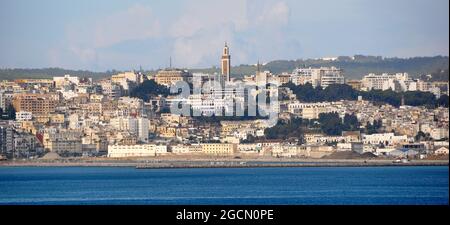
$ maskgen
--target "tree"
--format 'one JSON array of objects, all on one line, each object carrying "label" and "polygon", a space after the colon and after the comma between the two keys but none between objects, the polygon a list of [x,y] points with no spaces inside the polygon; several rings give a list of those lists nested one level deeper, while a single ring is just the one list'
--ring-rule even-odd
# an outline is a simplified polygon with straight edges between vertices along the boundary
[{"label": "tree", "polygon": [[345,114],[344,119],[344,130],[349,131],[354,131],[359,130],[360,124],[356,116],[352,113],[353,114]]},{"label": "tree", "polygon": [[328,86],[328,87],[321,91],[321,98],[325,101],[330,101],[349,100],[356,100],[359,94],[358,92],[349,85],[345,84],[332,84]]},{"label": "tree", "polygon": [[363,98],[363,99],[371,101],[376,102],[386,103],[397,107],[400,106],[401,102],[401,95],[398,93],[391,90],[371,90],[367,92],[362,91],[360,94]]},{"label": "tree", "polygon": [[145,81],[135,88],[130,92],[130,96],[139,98],[145,101],[147,101],[152,97],[160,95],[164,96],[168,96],[170,94],[170,90],[166,87],[162,85],[157,84],[154,80],[145,80]]},{"label": "tree", "polygon": [[339,114],[334,112],[335,113],[323,113],[319,114],[319,120],[321,131],[328,135],[341,135],[342,132],[344,127],[341,119],[339,116]]},{"label": "tree", "polygon": [[354,90],[351,86],[344,84],[333,84],[324,89],[320,87],[314,88],[310,82],[303,85],[296,85],[291,82],[288,83],[281,86],[283,87],[287,87],[294,93],[299,101],[306,102],[314,102],[348,100],[356,100],[358,96],[362,96],[366,100],[378,103],[389,104],[399,108],[403,97],[406,105],[417,106],[424,106],[428,108],[433,108],[441,106],[444,107],[449,107],[449,99],[448,95],[442,95],[438,100],[433,93],[429,92],[413,91],[401,92],[397,92],[390,90],[380,90],[360,91]]},{"label": "tree", "polygon": [[243,143],[254,143],[257,138],[250,134],[246,136],[248,137],[241,142]]},{"label": "tree", "polygon": [[6,109],[7,110],[2,110],[4,109],[0,108],[0,120],[4,119],[9,120],[15,120],[16,116],[16,111],[12,105],[10,104],[5,107]]},{"label": "tree", "polygon": [[324,89],[319,86],[314,88],[311,83],[307,83],[303,85],[296,85],[290,82],[284,85],[284,87],[287,87],[292,90],[295,95],[296,95],[298,100],[306,102],[334,101],[345,100],[356,100],[359,94],[359,93],[350,86],[346,84],[332,84],[328,86],[328,87]]},{"label": "tree", "polygon": [[414,141],[419,141],[423,140],[424,137],[425,139],[426,135],[424,132],[420,131],[416,134],[416,135],[414,139],[416,140]]},{"label": "tree", "polygon": [[367,134],[371,134],[378,133],[379,130],[382,126],[382,121],[380,120],[375,120],[373,123],[367,122],[366,126],[365,129],[366,127],[366,132]]},{"label": "tree", "polygon": [[294,118],[287,122],[281,121],[280,121],[274,126],[270,128],[266,128],[264,132],[267,139],[282,139],[295,138],[301,140],[303,139],[304,132],[304,128],[307,126],[308,122],[307,120],[305,124],[305,121],[300,118]]},{"label": "tree", "polygon": [[413,91],[409,91],[404,93],[405,104],[407,105],[414,106],[425,106],[428,108],[434,108],[437,104],[437,100],[434,94],[429,92]]},{"label": "tree", "polygon": [[441,95],[439,99],[437,100],[437,104],[438,108],[439,106],[448,108],[449,106],[449,96],[447,95]]}]

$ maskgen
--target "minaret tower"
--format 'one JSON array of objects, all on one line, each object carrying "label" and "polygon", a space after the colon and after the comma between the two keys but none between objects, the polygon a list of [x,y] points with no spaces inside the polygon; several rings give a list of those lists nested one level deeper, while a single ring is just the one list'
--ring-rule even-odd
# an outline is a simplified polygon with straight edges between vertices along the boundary
[{"label": "minaret tower", "polygon": [[230,80],[230,61],[231,57],[229,53],[229,49],[226,42],[225,41],[225,45],[223,49],[223,52],[221,60],[221,73],[223,77],[224,81],[229,82]]}]

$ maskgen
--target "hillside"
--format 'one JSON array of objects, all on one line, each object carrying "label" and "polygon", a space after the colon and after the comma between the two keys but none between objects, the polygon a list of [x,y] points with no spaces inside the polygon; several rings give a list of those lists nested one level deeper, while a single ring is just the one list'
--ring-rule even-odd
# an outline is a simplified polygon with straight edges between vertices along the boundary
[{"label": "hillside", "polygon": [[[425,57],[403,58],[383,58],[379,56],[369,56],[355,55],[354,57],[342,56],[333,61],[318,59],[281,60],[272,61],[262,66],[261,65],[261,70],[268,70],[276,74],[284,72],[290,72],[294,69],[300,67],[319,67],[324,66],[328,67],[333,66],[338,67],[343,69],[347,79],[360,79],[365,75],[369,73],[381,73],[385,72],[389,73],[406,72],[415,77],[427,74],[433,74],[433,78],[439,76],[438,80],[442,80],[441,77],[445,77],[445,72],[444,75],[440,74],[442,70],[448,72],[449,62],[449,57],[445,56]],[[232,76],[237,77],[242,77],[245,75],[254,74],[256,70],[256,65],[240,65],[232,67]],[[192,72],[205,72],[203,73],[219,72],[220,68],[207,68],[205,69],[191,69]]]},{"label": "hillside", "polygon": [[[428,75],[422,75],[421,78],[422,80],[433,81],[441,81],[448,82],[449,80],[449,69],[447,68],[448,69],[439,70],[435,71],[435,72]],[[430,75],[432,76],[429,76]]]},{"label": "hillside", "polygon": [[275,73],[279,73],[285,71],[290,71],[298,67],[308,67],[333,66],[343,68],[346,78],[351,79],[359,79],[369,73],[379,73],[386,72],[391,73],[402,72],[406,72],[415,77],[425,74],[430,74],[440,70],[448,69],[449,65],[449,58],[445,56],[425,57],[417,57],[404,59],[402,58],[384,58],[372,56],[357,56],[353,59],[349,57],[338,57],[338,59],[334,61],[316,60],[312,59],[291,61],[283,60],[274,61],[270,62],[263,67],[263,69],[267,69]]},{"label": "hillside", "polygon": [[[369,73],[379,73],[386,72],[391,73],[402,72],[406,72],[415,77],[419,77],[426,74],[433,74],[433,80],[448,80],[449,56],[402,58],[385,58],[378,56],[369,56],[355,55],[354,57],[342,56],[333,61],[318,59],[279,60],[272,61],[262,66],[261,70],[268,70],[274,73],[290,72],[297,67],[309,67],[332,66],[339,67],[343,69],[347,79],[359,79]],[[50,78],[54,76],[60,76],[68,74],[85,77],[91,77],[95,79],[100,79],[119,72],[117,71],[95,72],[79,70],[69,70],[58,68],[46,68],[42,69],[0,69],[0,80],[9,79],[9,80],[21,78]],[[256,70],[256,65],[241,65],[232,67],[232,76],[237,77],[242,77],[245,75],[254,74]],[[209,73],[220,72],[220,68],[214,67],[209,68],[197,69],[188,69],[192,72],[198,72]],[[153,75],[156,71],[147,71],[145,72]]]},{"label": "hillside", "polygon": [[51,78],[55,76],[62,76],[68,74],[75,76],[86,77],[91,77],[95,79],[100,79],[118,73],[118,71],[95,72],[83,70],[70,70],[59,68],[45,68],[41,69],[0,69],[0,80],[10,80],[28,78]]}]

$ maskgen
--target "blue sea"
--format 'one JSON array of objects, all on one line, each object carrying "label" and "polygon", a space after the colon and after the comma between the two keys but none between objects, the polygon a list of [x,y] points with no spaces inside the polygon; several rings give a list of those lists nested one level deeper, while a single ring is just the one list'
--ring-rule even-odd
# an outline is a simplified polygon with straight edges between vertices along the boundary
[{"label": "blue sea", "polygon": [[62,205],[147,204],[251,204],[341,205],[402,205],[406,204],[423,205],[449,205],[449,171],[447,166],[437,167],[324,167],[262,168],[203,168],[181,169],[141,169],[117,167],[0,167],[0,204],[27,205],[31,204]]}]

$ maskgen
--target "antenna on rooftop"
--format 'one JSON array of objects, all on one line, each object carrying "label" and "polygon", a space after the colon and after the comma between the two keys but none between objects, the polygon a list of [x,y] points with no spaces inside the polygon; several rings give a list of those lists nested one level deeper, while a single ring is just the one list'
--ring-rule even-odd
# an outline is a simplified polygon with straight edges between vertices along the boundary
[{"label": "antenna on rooftop", "polygon": [[257,65],[257,73],[260,73],[260,63],[258,58]]},{"label": "antenna on rooftop", "polygon": [[172,67],[172,57],[170,56],[169,68],[171,69]]}]

